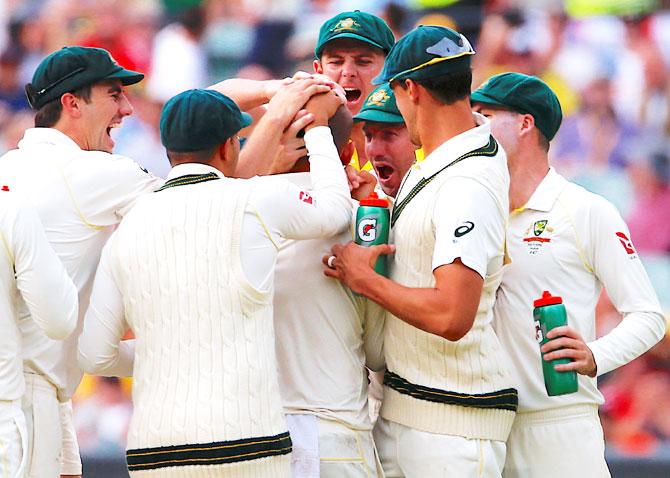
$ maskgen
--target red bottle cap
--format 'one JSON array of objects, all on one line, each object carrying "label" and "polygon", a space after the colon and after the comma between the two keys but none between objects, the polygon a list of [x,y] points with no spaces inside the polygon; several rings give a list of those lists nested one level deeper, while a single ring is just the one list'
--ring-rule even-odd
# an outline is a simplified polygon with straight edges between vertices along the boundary
[{"label": "red bottle cap", "polygon": [[544,291],[541,298],[534,301],[534,307],[540,307],[550,305],[562,304],[562,298],[558,296],[552,296],[550,292]]},{"label": "red bottle cap", "polygon": [[389,203],[387,199],[379,199],[377,192],[372,192],[368,197],[363,199],[359,202],[360,206],[371,206],[384,207],[388,208]]}]

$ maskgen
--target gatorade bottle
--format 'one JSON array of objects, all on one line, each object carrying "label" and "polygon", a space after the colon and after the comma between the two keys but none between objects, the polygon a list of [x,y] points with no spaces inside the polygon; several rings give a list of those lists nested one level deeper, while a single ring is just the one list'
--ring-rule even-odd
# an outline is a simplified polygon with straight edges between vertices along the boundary
[{"label": "gatorade bottle", "polygon": [[[387,200],[379,198],[376,192],[372,192],[368,197],[360,201],[356,216],[355,233],[355,243],[365,247],[370,246],[383,244],[387,244],[389,236],[390,224],[390,217]],[[377,273],[386,276],[388,275],[388,259],[387,255],[380,255],[377,260],[374,268]]]},{"label": "gatorade bottle", "polygon": [[[561,297],[553,296],[548,291],[544,291],[542,298],[535,300],[534,305],[533,316],[536,328],[536,338],[541,346],[550,341],[545,337],[549,331],[556,327],[567,325],[567,320],[566,311]],[[570,358],[557,359],[549,361],[544,361],[544,353],[541,353],[545,387],[549,396],[557,396],[576,392],[578,388],[577,374],[575,371],[561,372],[555,370],[554,366],[558,364],[564,364],[572,362]]]}]

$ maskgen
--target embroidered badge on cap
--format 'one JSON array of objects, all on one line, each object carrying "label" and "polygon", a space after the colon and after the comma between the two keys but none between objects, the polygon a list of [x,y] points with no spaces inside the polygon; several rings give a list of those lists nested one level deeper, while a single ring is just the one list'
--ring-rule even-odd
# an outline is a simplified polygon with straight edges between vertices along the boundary
[{"label": "embroidered badge on cap", "polygon": [[361,25],[352,18],[346,18],[339,21],[330,31],[336,32],[345,31],[345,30],[352,31],[356,31],[360,29]]},{"label": "embroidered badge on cap", "polygon": [[390,95],[383,89],[379,89],[370,96],[367,101],[366,106],[374,105],[377,106],[382,106],[390,99]]}]

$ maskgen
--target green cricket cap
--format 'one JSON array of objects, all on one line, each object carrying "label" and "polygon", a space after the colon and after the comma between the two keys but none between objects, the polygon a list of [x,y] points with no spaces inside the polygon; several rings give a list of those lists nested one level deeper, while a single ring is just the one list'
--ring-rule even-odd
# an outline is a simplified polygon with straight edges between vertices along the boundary
[{"label": "green cricket cap", "polygon": [[167,150],[177,152],[192,152],[206,150],[221,144],[252,122],[251,116],[242,112],[232,99],[214,90],[200,89],[191,89],[178,94],[167,101],[162,110],[160,120],[160,131],[161,141]]},{"label": "green cricket cap", "polygon": [[395,39],[391,30],[384,20],[374,15],[356,10],[354,11],[341,13],[330,19],[321,26],[317,43],[315,50],[315,57],[319,60],[326,44],[334,40],[344,38],[351,38],[368,44],[383,50],[384,54],[388,54],[394,44]]},{"label": "green cricket cap", "polygon": [[404,123],[404,119],[397,107],[396,100],[390,85],[387,83],[374,89],[367,97],[359,113],[353,117],[354,122],[358,122],[367,121],[383,123]]},{"label": "green cricket cap", "polygon": [[562,122],[562,111],[560,103],[556,95],[546,83],[536,77],[514,72],[508,72],[493,76],[473,92],[471,96],[471,102],[485,104],[511,110],[519,113],[532,115],[536,126],[549,141],[554,137]]},{"label": "green cricket cap", "polygon": [[123,85],[130,85],[141,81],[145,76],[141,73],[125,69],[116,62],[107,50],[98,48],[75,46],[68,46],[50,54],[38,65],[31,82],[24,87],[30,105],[33,109],[38,110],[49,102],[60,97],[64,94],[97,82],[108,79],[119,79]]},{"label": "green cricket cap", "polygon": [[373,84],[378,84],[409,78],[416,80],[429,79],[453,72],[470,70],[471,56],[476,53],[465,36],[447,27],[428,25],[420,25],[400,39],[393,47],[387,56],[381,73],[373,80]]}]

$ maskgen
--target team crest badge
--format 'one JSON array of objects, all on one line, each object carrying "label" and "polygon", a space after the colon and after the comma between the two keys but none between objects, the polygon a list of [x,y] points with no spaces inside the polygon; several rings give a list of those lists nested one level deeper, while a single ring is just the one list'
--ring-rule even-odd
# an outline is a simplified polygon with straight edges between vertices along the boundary
[{"label": "team crest badge", "polygon": [[541,235],[545,230],[546,226],[548,222],[547,220],[542,220],[534,223],[533,228],[533,232],[536,237]]},{"label": "team crest badge", "polygon": [[360,24],[351,18],[346,18],[339,21],[330,31],[337,32],[348,30],[352,30],[355,31],[360,29]]},{"label": "team crest badge", "polygon": [[374,105],[382,107],[390,98],[390,96],[384,89],[377,91],[371,95],[367,102],[366,106]]},{"label": "team crest badge", "polygon": [[527,244],[529,254],[534,255],[540,253],[545,245],[552,242],[551,234],[554,230],[552,227],[548,226],[548,220],[540,220],[533,223],[526,229],[525,234],[526,237],[523,237],[523,242]]}]

